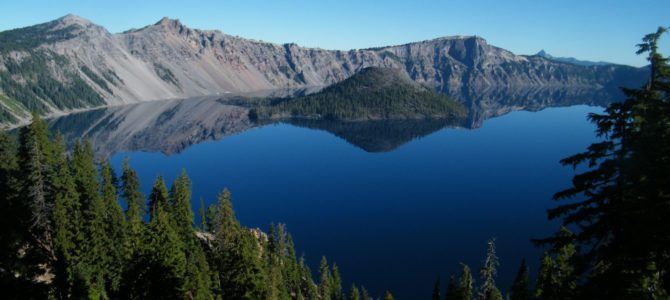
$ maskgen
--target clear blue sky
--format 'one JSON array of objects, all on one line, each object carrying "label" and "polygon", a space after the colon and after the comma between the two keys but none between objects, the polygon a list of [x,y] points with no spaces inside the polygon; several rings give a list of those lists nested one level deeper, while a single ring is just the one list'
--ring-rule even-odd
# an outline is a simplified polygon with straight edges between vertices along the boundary
[{"label": "clear blue sky", "polygon": [[[477,35],[486,38],[490,44],[502,47],[519,54],[532,54],[542,49],[555,56],[572,56],[580,59],[608,61],[639,66],[647,62],[634,54],[635,46],[643,35],[655,30],[659,25],[670,26],[670,0],[551,0],[471,0],[467,1],[439,0],[385,0],[264,0],[113,0],[105,1],[83,0],[2,0],[0,7],[0,30],[26,26],[51,20],[70,13],[82,16],[114,32],[141,27],[157,21],[164,16],[177,18],[190,27],[205,29],[219,29],[229,34],[278,43],[293,42],[306,46],[330,49],[349,49],[398,44],[450,35]],[[670,35],[661,46],[665,54],[670,54]]]}]

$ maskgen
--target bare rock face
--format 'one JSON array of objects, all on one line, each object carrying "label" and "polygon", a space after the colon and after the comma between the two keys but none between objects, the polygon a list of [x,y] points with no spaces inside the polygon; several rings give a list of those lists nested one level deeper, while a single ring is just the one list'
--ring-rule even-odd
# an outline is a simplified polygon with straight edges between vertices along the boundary
[{"label": "bare rock face", "polygon": [[[539,56],[521,56],[488,44],[481,37],[455,36],[396,46],[348,51],[335,51],[300,47],[294,44],[272,44],[227,35],[220,31],[191,29],[177,20],[165,18],[152,25],[115,34],[78,16],[68,15],[55,21],[0,33],[0,48],[0,123],[15,123],[27,120],[29,111],[37,111],[43,114],[65,113],[84,108],[168,99],[186,98],[229,93],[329,85],[343,80],[364,68],[372,66],[402,69],[413,81],[430,86],[441,92],[456,92],[463,89],[481,89],[495,87],[605,87],[621,85],[632,86],[640,85],[646,79],[647,69],[616,65],[583,66],[555,61]],[[63,94],[30,92],[52,82],[61,84],[57,91],[69,91]],[[47,68],[27,69],[37,57],[51,61],[53,66]],[[40,36],[40,40],[16,43],[17,37]],[[85,100],[68,101],[73,98]]]}]

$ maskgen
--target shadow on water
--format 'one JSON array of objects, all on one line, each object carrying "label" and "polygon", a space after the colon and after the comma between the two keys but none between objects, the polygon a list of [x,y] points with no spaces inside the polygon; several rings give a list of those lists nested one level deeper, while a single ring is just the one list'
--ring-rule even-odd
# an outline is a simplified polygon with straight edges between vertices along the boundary
[{"label": "shadow on water", "polygon": [[[85,136],[91,139],[98,155],[108,157],[117,152],[130,151],[161,152],[168,154],[178,153],[191,145],[207,141],[216,140],[254,128],[267,125],[271,122],[259,122],[250,120],[248,116],[249,109],[238,105],[244,98],[214,96],[191,99],[159,101],[123,106],[112,107],[69,115],[51,120],[50,128],[63,134],[69,145]],[[462,128],[475,129],[481,127],[486,120],[519,110],[536,111],[551,107],[563,107],[577,105],[604,106],[623,97],[620,91],[614,89],[558,88],[499,89],[493,89],[461,91],[450,95],[465,105],[468,110],[468,117],[464,120],[431,119],[417,120],[387,120],[350,122],[346,121],[290,119],[281,122],[291,125],[327,131],[367,152],[385,152],[392,151],[404,144],[444,128]],[[266,91],[245,95],[251,97],[283,97],[287,95],[300,95],[319,90],[314,88],[310,90],[278,91]]]}]

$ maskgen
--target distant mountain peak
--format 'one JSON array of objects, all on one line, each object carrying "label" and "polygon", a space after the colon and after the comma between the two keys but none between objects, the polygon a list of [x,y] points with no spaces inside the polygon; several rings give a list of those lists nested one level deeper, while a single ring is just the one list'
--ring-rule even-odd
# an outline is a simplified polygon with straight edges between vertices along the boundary
[{"label": "distant mountain peak", "polygon": [[547,52],[543,49],[536,53],[537,56],[548,58],[551,58],[552,56],[547,53]]},{"label": "distant mountain peak", "polygon": [[72,25],[79,25],[83,27],[86,27],[92,25],[93,23],[87,19],[84,18],[80,16],[72,14],[68,14],[56,20],[56,21],[66,27]]},{"label": "distant mountain peak", "polygon": [[167,29],[171,29],[180,31],[187,27],[183,25],[179,19],[173,19],[166,16],[167,17],[164,17],[156,23],[155,22],[155,26],[159,26]]},{"label": "distant mountain peak", "polygon": [[154,25],[182,25],[179,19],[173,19],[166,16],[162,18]]},{"label": "distant mountain peak", "polygon": [[546,59],[559,62],[572,64],[582,66],[599,66],[610,65],[611,63],[600,61],[596,61],[580,60],[573,57],[557,57],[553,56],[548,53],[543,49],[535,54],[535,56],[542,57]]}]

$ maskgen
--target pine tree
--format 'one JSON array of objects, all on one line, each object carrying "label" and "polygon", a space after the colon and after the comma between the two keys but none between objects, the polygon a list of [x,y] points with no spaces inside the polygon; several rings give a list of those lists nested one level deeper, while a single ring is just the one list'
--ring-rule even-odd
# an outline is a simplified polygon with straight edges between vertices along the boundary
[{"label": "pine tree", "polygon": [[319,278],[320,276],[319,288],[320,298],[323,299],[328,299],[328,300],[332,299],[333,293],[332,281],[332,277],[330,269],[327,260],[325,256],[323,256],[320,263],[319,270]]},{"label": "pine tree", "polygon": [[465,300],[471,300],[473,296],[473,288],[474,282],[470,268],[466,264],[462,264],[462,271],[461,276],[459,282],[460,299]]},{"label": "pine tree", "polygon": [[21,261],[19,257],[19,250],[24,243],[23,227],[26,225],[19,196],[19,188],[17,175],[19,174],[16,149],[17,147],[15,139],[4,131],[0,131],[0,225],[3,230],[0,230],[0,269],[5,270],[4,272],[0,272],[0,290],[4,291],[4,295],[9,298],[18,298],[19,279],[12,274],[18,274],[17,270],[21,269]]},{"label": "pine tree", "polygon": [[499,262],[496,253],[495,243],[495,239],[488,240],[487,254],[484,265],[480,270],[480,275],[483,281],[479,294],[479,299],[485,299],[487,300],[492,299],[492,295],[495,293],[500,294],[500,293],[495,284],[495,278],[497,274],[497,269],[499,266]]},{"label": "pine tree", "polygon": [[199,213],[200,221],[200,231],[205,232],[207,232],[209,230],[207,226],[207,219],[205,206],[204,201],[204,200],[201,196],[200,201]]},{"label": "pine tree", "polygon": [[[56,259],[52,243],[52,224],[53,196],[51,192],[51,186],[53,157],[47,124],[34,113],[32,123],[20,130],[18,160],[20,173],[19,184],[21,200],[19,210],[28,223],[24,226],[25,235],[29,240],[29,247],[24,250],[26,259],[32,261],[31,265],[36,266],[40,264],[45,264]],[[31,277],[44,272],[39,268],[31,268],[26,274]]]},{"label": "pine tree", "polygon": [[186,281],[185,277],[187,261],[184,252],[184,245],[181,240],[179,234],[175,229],[169,214],[159,205],[155,207],[153,218],[147,227],[146,246],[141,256],[141,261],[137,270],[138,274],[137,278],[132,289],[133,298],[144,299],[186,299],[187,292],[185,286]]},{"label": "pine tree", "polygon": [[296,293],[301,290],[301,275],[300,268],[296,254],[295,247],[291,233],[286,233],[286,249],[284,280],[285,278],[286,285],[291,293]]},{"label": "pine tree", "polygon": [[312,273],[310,269],[305,262],[304,256],[301,256],[298,263],[299,264],[300,282],[300,288],[301,294],[303,294],[306,299],[317,299],[319,296],[319,287],[314,281],[312,277]]},{"label": "pine tree", "polygon": [[194,217],[191,205],[191,182],[184,169],[172,185],[171,192],[171,202],[172,209],[170,210],[176,231],[179,235],[184,248],[186,261],[185,288],[188,294],[195,299],[207,299],[212,298],[210,287],[211,287],[210,269],[200,244],[195,236],[195,232],[193,228]]},{"label": "pine tree", "polygon": [[80,245],[84,242],[85,238],[83,235],[83,223],[78,193],[71,172],[68,159],[65,153],[65,146],[62,136],[58,135],[55,142],[54,153],[54,172],[53,183],[54,209],[53,218],[54,230],[53,234],[54,240],[55,261],[53,263],[53,270],[55,277],[54,281],[56,292],[59,298],[64,299],[73,293],[72,289],[74,288],[76,271],[75,266],[81,259],[82,254]]},{"label": "pine tree", "polygon": [[[602,140],[589,146],[586,151],[564,159],[560,163],[574,167],[585,164],[589,169],[573,177],[573,187],[555,194],[554,199],[569,199],[579,195],[586,195],[583,200],[569,202],[549,211],[549,219],[562,218],[564,225],[577,225],[580,229],[574,237],[575,242],[583,247],[584,253],[576,253],[586,264],[581,275],[584,284],[579,290],[581,298],[627,298],[636,299],[664,297],[670,288],[670,263],[668,251],[670,247],[670,238],[664,218],[670,214],[670,152],[670,68],[667,58],[658,53],[658,41],[668,28],[660,27],[656,32],[645,36],[637,54],[649,53],[650,77],[647,85],[638,89],[624,89],[627,99],[622,102],[610,104],[603,114],[591,114],[588,119],[597,125],[596,133]],[[554,246],[566,244],[562,237],[557,236],[540,241]]]},{"label": "pine tree", "polygon": [[125,217],[118,201],[118,196],[116,188],[117,184],[117,180],[111,165],[107,161],[101,165],[100,171],[101,173],[101,194],[104,205],[104,221],[106,229],[106,234],[110,243],[107,245],[110,257],[110,263],[107,268],[109,285],[110,291],[118,292],[119,287],[125,263],[125,257],[126,233],[125,235],[126,227]]},{"label": "pine tree", "polygon": [[126,233],[125,258],[130,264],[133,257],[142,249],[140,249],[144,233],[144,224],[143,217],[146,210],[144,197],[140,191],[140,184],[138,176],[136,172],[130,168],[127,157],[123,162],[122,173],[122,196],[127,204],[126,219]]},{"label": "pine tree", "polygon": [[168,191],[162,176],[158,176],[155,180],[149,197],[149,201],[150,217],[153,219],[157,209],[159,207],[165,212],[171,212],[171,207],[169,201]]},{"label": "pine tree", "polygon": [[393,300],[394,298],[392,294],[390,293],[392,292],[386,291],[385,290],[384,296],[384,300]]},{"label": "pine tree", "polygon": [[106,280],[108,276],[109,266],[111,258],[109,248],[111,240],[107,234],[105,219],[105,204],[99,192],[98,174],[94,162],[94,155],[90,141],[85,140],[83,145],[76,143],[73,155],[72,164],[74,179],[80,198],[85,239],[82,245],[82,263],[77,269],[76,277],[80,285],[86,288],[89,297],[106,297]]},{"label": "pine tree", "polygon": [[432,293],[432,299],[435,300],[441,300],[441,291],[440,282],[440,278],[438,277],[435,282],[434,287]]},{"label": "pine tree", "polygon": [[368,300],[372,299],[369,293],[365,287],[361,287],[361,299],[364,300]]},{"label": "pine tree", "polygon": [[462,299],[461,290],[460,292],[459,286],[454,275],[451,275],[449,281],[445,294],[445,300],[457,300]]},{"label": "pine tree", "polygon": [[533,297],[530,291],[529,281],[530,283],[529,274],[529,268],[527,267],[525,259],[523,259],[519,268],[515,279],[510,292],[510,300],[529,300]]},{"label": "pine tree", "polygon": [[361,300],[361,297],[359,289],[357,288],[355,284],[352,284],[349,295],[349,300]]},{"label": "pine tree", "polygon": [[173,207],[171,211],[176,224],[177,229],[180,233],[184,242],[193,239],[193,229],[194,217],[191,205],[191,182],[184,169],[172,185],[171,194],[171,201]]},{"label": "pine tree", "polygon": [[560,299],[560,297],[555,289],[553,279],[554,261],[548,253],[545,253],[542,258],[540,267],[537,279],[535,291],[535,298],[540,299],[549,300],[556,299]]},{"label": "pine tree", "polygon": [[337,264],[333,263],[332,270],[332,295],[333,299],[338,300],[344,300],[344,295],[342,287],[342,282],[340,273]]},{"label": "pine tree", "polygon": [[218,205],[212,209],[212,215],[210,227],[215,237],[214,253],[215,269],[219,274],[220,288],[223,298],[238,299],[258,299],[266,295],[265,283],[267,280],[261,257],[261,245],[258,238],[249,231],[241,228],[233,210],[230,192],[226,189],[218,196]]}]

